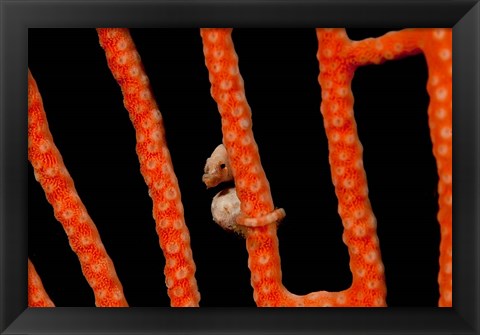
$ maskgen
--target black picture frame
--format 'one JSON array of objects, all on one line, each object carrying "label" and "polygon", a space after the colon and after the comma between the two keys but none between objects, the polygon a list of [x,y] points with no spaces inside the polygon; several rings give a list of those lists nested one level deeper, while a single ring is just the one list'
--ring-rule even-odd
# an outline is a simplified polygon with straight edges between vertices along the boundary
[{"label": "black picture frame", "polygon": [[[479,292],[479,228],[478,203],[479,111],[479,74],[480,6],[477,1],[417,1],[407,2],[385,1],[380,3],[372,1],[295,1],[233,2],[106,1],[102,2],[74,1],[53,2],[45,1],[17,1],[1,1],[1,102],[1,202],[1,300],[0,329],[3,334],[34,333],[305,333],[455,333],[475,334],[479,332],[478,310]],[[454,222],[459,223],[454,225],[454,307],[446,309],[433,308],[341,309],[259,309],[229,308],[188,309],[153,308],[107,309],[81,308],[28,309],[26,293],[27,221],[26,98],[27,30],[32,27],[92,27],[99,26],[162,27],[223,26],[248,27],[293,27],[338,26],[361,27],[367,24],[371,27],[434,26],[453,27],[453,53],[460,56],[453,58],[454,78],[453,84],[454,134]]]}]

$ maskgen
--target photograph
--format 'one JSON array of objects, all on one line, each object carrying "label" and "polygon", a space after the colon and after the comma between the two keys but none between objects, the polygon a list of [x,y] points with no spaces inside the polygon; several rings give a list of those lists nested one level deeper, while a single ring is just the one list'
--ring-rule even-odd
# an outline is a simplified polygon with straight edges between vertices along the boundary
[{"label": "photograph", "polygon": [[452,28],[348,28],[28,28],[28,290],[29,307],[452,307],[452,173]]}]

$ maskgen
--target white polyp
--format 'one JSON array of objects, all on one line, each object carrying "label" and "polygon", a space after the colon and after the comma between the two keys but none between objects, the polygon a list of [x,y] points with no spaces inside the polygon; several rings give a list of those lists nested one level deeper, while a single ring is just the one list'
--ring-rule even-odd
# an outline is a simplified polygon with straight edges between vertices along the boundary
[{"label": "white polyp", "polygon": [[344,224],[344,228],[347,230],[351,228],[353,224],[353,220],[350,218],[346,218],[343,223]]},{"label": "white polyp", "polygon": [[180,237],[183,242],[188,243],[190,242],[190,236],[188,232],[189,231],[185,231],[181,233]]},{"label": "white polyp", "polygon": [[170,226],[170,223],[168,219],[162,219],[164,220],[160,220],[159,223],[160,228],[165,229]]},{"label": "white polyp", "polygon": [[436,111],[435,116],[440,119],[441,119],[445,118],[446,114],[446,110],[444,108],[440,108]]},{"label": "white polyp", "polygon": [[223,80],[220,84],[220,88],[223,90],[229,90],[233,85],[232,81],[230,80]]},{"label": "white polyp", "polygon": [[448,93],[446,89],[442,87],[443,88],[438,88],[435,93],[437,100],[442,101],[446,99]]},{"label": "white polyp", "polygon": [[242,114],[244,110],[243,106],[238,106],[233,109],[232,114],[233,116],[238,117]]},{"label": "white polyp", "polygon": [[122,292],[118,291],[120,290],[115,290],[113,293],[114,300],[119,301],[122,299],[123,299],[124,296],[123,296]]},{"label": "white polyp", "polygon": [[259,259],[259,263],[263,265],[267,264],[270,258],[268,254],[264,254],[260,256],[259,255],[258,261]]},{"label": "white polyp", "polygon": [[370,263],[372,263],[376,261],[377,259],[377,253],[375,251],[371,251],[369,252],[364,256],[366,261]]},{"label": "white polyp", "polygon": [[239,72],[238,67],[236,66],[231,66],[229,69],[229,73],[234,76],[236,76]]},{"label": "white polyp", "polygon": [[101,289],[96,292],[98,292],[97,295],[98,293],[98,298],[101,299],[105,298],[107,294],[107,291],[105,289]]},{"label": "white polyp", "polygon": [[341,151],[338,155],[339,159],[343,161],[347,160],[349,156],[348,153],[347,153],[343,151]]},{"label": "white polyp", "polygon": [[354,211],[354,214],[355,218],[359,219],[363,218],[365,214],[365,210],[363,209],[358,209]]},{"label": "white polyp", "polygon": [[356,237],[361,237],[365,236],[365,229],[362,227],[358,226],[354,228],[354,232]]},{"label": "white polyp", "polygon": [[242,164],[247,165],[251,163],[252,161],[252,157],[249,155],[244,155],[246,156],[242,156],[241,160]]},{"label": "white polyp", "polygon": [[49,141],[47,140],[43,140],[39,146],[39,149],[41,153],[45,153],[50,149],[51,145]]},{"label": "white polyp", "polygon": [[220,94],[220,100],[223,102],[227,102],[229,99],[229,94],[225,93],[221,93],[223,94]]},{"label": "white polyp", "polygon": [[447,154],[449,150],[448,151],[448,147],[445,145],[439,145],[438,150],[439,155],[443,156]]},{"label": "white polyp", "polygon": [[233,142],[236,138],[236,134],[233,132],[227,132],[225,136],[227,141]]},{"label": "white polyp", "polygon": [[95,263],[91,265],[91,268],[93,272],[98,273],[101,271],[101,264],[97,263]]},{"label": "white polyp", "polygon": [[162,116],[159,110],[157,109],[153,109],[151,112],[152,118],[155,119],[153,120],[157,122],[161,120],[162,120]]},{"label": "white polyp", "polygon": [[148,76],[144,74],[142,74],[140,79],[142,84],[146,85],[149,81]]},{"label": "white polyp", "polygon": [[167,288],[171,288],[174,284],[174,281],[170,278],[166,278],[166,281],[165,281]]},{"label": "white polyp", "polygon": [[65,212],[64,210],[63,217],[63,218],[69,220],[67,219],[71,219],[73,217],[73,213],[72,210],[66,210]]},{"label": "white polyp", "polygon": [[348,93],[348,91],[349,91],[347,87],[342,87],[337,90],[337,94],[341,97],[345,97]]},{"label": "white polyp", "polygon": [[[183,255],[185,259],[190,259],[192,256],[192,250],[189,248],[185,248],[183,252]],[[196,267],[194,263],[193,262],[192,266],[195,271]]]},{"label": "white polyp", "polygon": [[117,62],[121,65],[122,65],[126,64],[127,60],[127,55],[123,54],[124,55],[119,56]]},{"label": "white polyp", "polygon": [[239,123],[240,127],[245,130],[248,129],[250,125],[250,121],[246,118],[242,119],[241,119]]},{"label": "white polyp", "polygon": [[339,294],[336,300],[337,303],[340,304],[344,304],[346,301],[346,296],[343,294]]},{"label": "white polyp", "polygon": [[170,243],[167,243],[166,249],[168,253],[177,253],[180,249],[179,245],[177,243],[173,242],[168,242]]},{"label": "white polyp", "polygon": [[50,167],[45,170],[45,174],[49,177],[53,177],[58,173],[58,169],[55,167]]},{"label": "white polyp", "polygon": [[442,181],[446,184],[450,184],[452,181],[452,175],[450,173],[446,173],[442,175]]},{"label": "white polyp", "polygon": [[161,140],[161,131],[157,129],[157,130],[152,131],[150,137],[152,140],[157,141]]},{"label": "white polyp", "polygon": [[149,160],[147,163],[147,168],[150,170],[154,169],[156,166],[156,162],[152,159],[153,160]]},{"label": "white polyp", "polygon": [[183,224],[182,220],[178,220],[180,219],[176,220],[173,223],[173,228],[178,230],[182,229],[183,225]]},{"label": "white polyp", "polygon": [[443,273],[450,274],[452,273],[452,263],[447,263],[447,265],[446,263],[443,270],[445,272]]},{"label": "white polyp", "polygon": [[84,211],[82,211],[79,217],[79,221],[80,223],[84,223],[88,221],[89,217],[87,213]]},{"label": "white polyp", "polygon": [[343,182],[343,186],[348,189],[349,189],[353,188],[354,184],[354,181],[350,179],[345,179]]},{"label": "white polyp", "polygon": [[452,196],[450,195],[448,195],[444,197],[444,201],[446,205],[452,205]]},{"label": "white polyp", "polygon": [[138,67],[132,67],[130,71],[130,75],[135,77],[136,76],[141,72],[139,71]]},{"label": "white polyp", "polygon": [[440,134],[442,138],[446,139],[451,138],[452,134],[452,128],[450,127],[444,127],[440,130]]},{"label": "white polyp", "polygon": [[208,34],[208,40],[211,42],[215,43],[217,41],[218,37],[218,33],[216,32],[212,32]]},{"label": "white polyp", "polygon": [[341,127],[343,124],[343,119],[340,117],[334,117],[332,121],[332,124],[336,127]]},{"label": "white polyp", "polygon": [[[333,87],[333,82],[331,80],[327,80],[329,81],[326,81],[324,86],[325,86],[326,89],[329,89]],[[333,104],[332,107],[332,111],[334,111],[337,109],[334,110],[333,105],[335,105],[337,107],[339,106],[336,104]]]},{"label": "white polyp", "polygon": [[369,289],[374,289],[378,286],[378,282],[374,280],[372,280],[367,283],[369,284],[367,284]]},{"label": "white polyp", "polygon": [[84,263],[89,263],[91,259],[92,258],[90,254],[81,254],[83,255],[79,256],[80,261]]},{"label": "white polyp", "polygon": [[252,141],[252,137],[249,135],[245,135],[241,140],[241,144],[245,146],[248,146]]},{"label": "white polyp", "polygon": [[356,136],[354,134],[350,134],[345,136],[345,143],[350,144],[354,144],[356,141]]},{"label": "white polyp", "polygon": [[430,81],[432,86],[434,86],[438,85],[438,84],[440,80],[438,75],[435,75],[431,77],[431,81]]},{"label": "white polyp", "polygon": [[433,35],[435,39],[440,40],[444,38],[445,34],[445,29],[436,29],[433,31]]},{"label": "white polyp", "polygon": [[188,274],[188,270],[184,267],[183,267],[179,269],[178,269],[176,273],[175,272],[175,277],[179,280],[186,278]]},{"label": "white polyp", "polygon": [[184,294],[184,289],[182,287],[178,287],[174,289],[174,295],[177,297],[182,297]]},{"label": "white polyp", "polygon": [[87,246],[93,243],[92,239],[86,236],[84,236],[80,238],[80,241],[83,246]]},{"label": "white polyp", "polygon": [[445,292],[444,293],[444,299],[447,301],[451,301],[452,299],[452,291],[447,291]]},{"label": "white polyp", "polygon": [[261,185],[259,181],[255,181],[257,182],[252,183],[250,187],[250,190],[255,193],[255,192],[259,191]]},{"label": "white polyp", "polygon": [[168,189],[165,193],[165,195],[166,199],[171,200],[175,199],[177,196],[177,190],[176,192],[175,188],[172,187]]},{"label": "white polyp", "polygon": [[224,51],[220,49],[219,50],[215,50],[213,53],[214,57],[218,59],[223,57],[224,55]]},{"label": "white polyp", "polygon": [[332,133],[331,137],[333,142],[338,142],[340,140],[341,136],[339,133],[335,132],[333,133]]},{"label": "white polyp", "polygon": [[139,94],[141,99],[146,100],[150,98],[150,92],[148,90],[144,90],[139,93],[141,94]]},{"label": "white polyp", "polygon": [[441,51],[440,49],[439,56],[440,58],[445,61],[449,59],[450,59],[450,53],[449,49],[442,49]]},{"label": "white polyp", "polygon": [[245,97],[243,93],[241,92],[235,92],[234,95],[235,100],[239,102],[244,101],[245,99]]}]

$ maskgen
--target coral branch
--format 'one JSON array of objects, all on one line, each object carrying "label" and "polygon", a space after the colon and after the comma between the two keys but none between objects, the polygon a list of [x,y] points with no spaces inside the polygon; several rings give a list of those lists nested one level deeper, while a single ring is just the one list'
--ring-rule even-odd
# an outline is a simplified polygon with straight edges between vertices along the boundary
[{"label": "coral branch", "polygon": [[[387,60],[396,59],[421,52],[425,54],[429,71],[427,89],[431,99],[428,111],[431,137],[439,175],[439,209],[438,219],[441,227],[440,264],[439,282],[440,286],[440,306],[451,306],[452,300],[451,256],[452,252],[451,234],[452,208],[452,191],[451,187],[452,175],[452,121],[451,88],[451,29],[408,29],[397,32],[392,32],[375,39],[371,38],[355,42],[348,39],[344,29],[317,29],[319,44],[318,58],[320,63],[320,72],[319,81],[322,88],[322,103],[321,110],[324,117],[327,136],[329,140],[330,162],[332,169],[332,176],[339,201],[339,212],[342,217],[346,232],[344,238],[349,246],[348,239],[354,237],[349,233],[350,227],[364,230],[363,224],[359,221],[358,209],[363,212],[368,211],[367,222],[375,223],[367,198],[368,190],[361,159],[361,146],[357,135],[353,111],[353,96],[350,85],[357,66],[373,63],[377,64]],[[358,191],[352,192],[357,185],[361,187]],[[353,250],[349,247],[351,258]]]},{"label": "coral branch", "polygon": [[36,83],[29,70],[28,75],[28,158],[33,167],[36,180],[40,183],[46,195],[48,201],[53,207],[55,216],[62,225],[67,235],[73,251],[78,255],[83,273],[94,292],[96,306],[103,307],[119,307],[128,306],[123,293],[123,289],[115,271],[114,266],[104,247],[96,227],[79,197],[75,188],[74,183],[63,162],[62,156],[55,145],[49,129],[41,97]]},{"label": "coral branch", "polygon": [[[384,306],[386,292],[383,275],[383,266],[380,259],[380,252],[375,230],[376,222],[371,210],[366,193],[366,178],[361,164],[361,147],[354,135],[354,122],[345,120],[348,133],[344,135],[347,143],[339,144],[338,151],[339,161],[348,162],[350,167],[342,165],[344,174],[349,177],[336,194],[348,200],[348,204],[341,202],[344,218],[349,220],[352,233],[345,233],[346,243],[350,246],[351,264],[354,280],[351,288],[342,292],[317,292],[301,297],[288,292],[281,282],[281,270],[276,225],[270,224],[248,230],[246,236],[249,255],[249,265],[252,275],[251,280],[254,291],[254,298],[258,306]],[[203,39],[206,64],[209,71],[213,97],[217,103],[222,119],[223,140],[226,147],[243,213],[237,222],[245,222],[255,226],[252,217],[262,223],[267,217],[272,219],[272,223],[284,216],[283,210],[274,210],[268,182],[260,162],[257,146],[253,138],[251,112],[245,97],[242,78],[238,68],[238,61],[231,38],[231,29],[202,29],[201,34]],[[347,91],[343,95],[348,98],[344,103],[349,104]],[[337,134],[337,142],[341,140],[341,134]],[[346,73],[343,80],[348,81]],[[350,211],[350,216],[345,215]]]},{"label": "coral branch", "polygon": [[54,303],[51,300],[44,288],[43,284],[30,259],[28,259],[28,307],[55,307]]},{"label": "coral branch", "polygon": [[[252,128],[251,111],[246,99],[243,86],[243,80],[239,72],[238,61],[231,38],[231,29],[201,29],[205,59],[212,86],[211,93],[217,104],[222,120],[223,142],[227,150],[228,157],[236,187],[236,192],[241,203],[241,212],[247,217],[253,218],[266,215],[274,210],[273,201],[271,197],[269,184],[261,164],[258,149],[253,136]],[[264,226],[246,230],[246,237],[247,248],[249,255],[249,265],[252,275],[251,279],[254,290],[254,298],[258,306],[280,306],[285,298],[285,290],[281,282],[280,261],[278,250],[278,240],[276,234],[277,225],[271,224]]]},{"label": "coral branch", "polygon": [[439,307],[452,307],[452,29],[434,29],[432,30],[423,30],[422,49],[425,55],[429,71],[429,77],[427,85],[427,90],[430,96],[430,103],[428,109],[430,132],[433,145],[433,153],[436,160],[439,179],[438,187],[439,205],[438,219],[441,231],[440,254],[440,269],[438,279],[440,290]]},{"label": "coral branch", "polygon": [[162,116],[156,103],[138,53],[128,29],[97,29],[100,43],[105,52],[109,68],[120,86],[124,97],[124,103],[136,132],[137,142],[136,150],[140,163],[140,170],[149,189],[149,194],[153,201],[153,215],[156,222],[156,228],[159,238],[159,242],[166,260],[165,274],[168,293],[173,307],[194,307],[198,306],[200,298],[195,277],[195,266],[190,245],[190,235],[184,219],[184,209],[182,204],[180,191],[166,143]]}]

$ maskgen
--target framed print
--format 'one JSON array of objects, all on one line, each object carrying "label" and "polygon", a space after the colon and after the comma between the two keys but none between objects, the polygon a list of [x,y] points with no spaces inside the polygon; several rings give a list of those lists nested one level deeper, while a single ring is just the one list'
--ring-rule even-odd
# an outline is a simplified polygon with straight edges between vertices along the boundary
[{"label": "framed print", "polygon": [[332,4],[324,1],[239,3],[183,2],[3,2],[2,7],[2,190],[2,333],[197,333],[278,333],[387,332],[478,333],[478,209],[478,171],[479,5],[477,1],[449,2],[344,2]]}]

